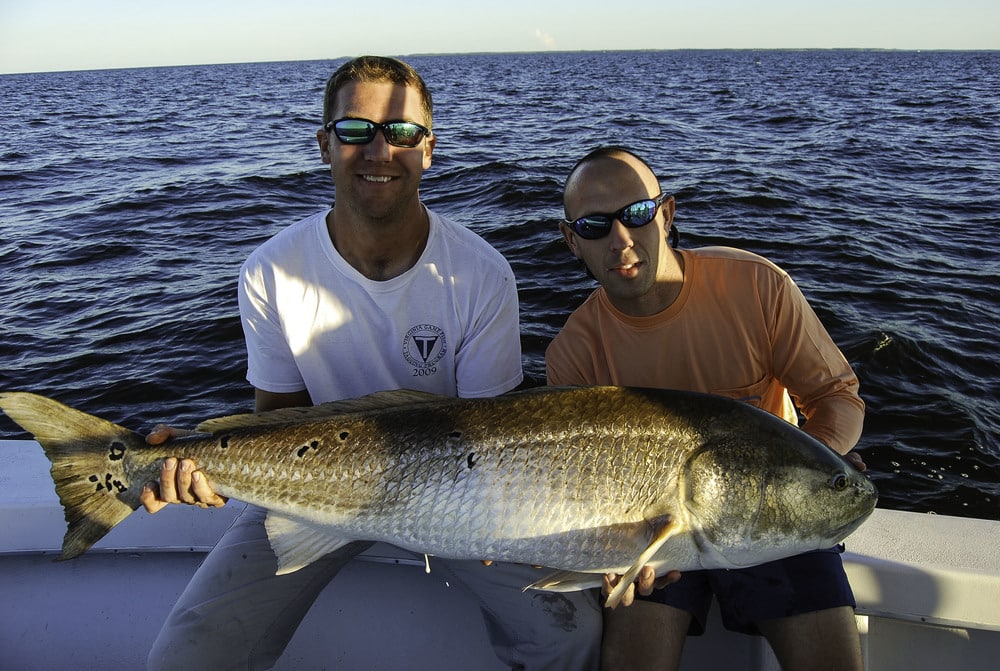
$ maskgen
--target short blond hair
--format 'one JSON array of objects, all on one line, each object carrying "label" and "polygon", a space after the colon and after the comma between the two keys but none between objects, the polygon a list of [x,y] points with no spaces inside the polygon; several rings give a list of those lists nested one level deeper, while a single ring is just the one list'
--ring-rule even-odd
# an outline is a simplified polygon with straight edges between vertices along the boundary
[{"label": "short blond hair", "polygon": [[331,121],[335,104],[336,95],[342,87],[351,82],[364,82],[369,83],[388,82],[416,89],[421,97],[423,111],[425,118],[421,121],[427,128],[432,128],[432,97],[423,79],[411,65],[393,58],[378,56],[360,56],[345,63],[336,70],[327,81],[324,98],[323,119],[324,127]]}]

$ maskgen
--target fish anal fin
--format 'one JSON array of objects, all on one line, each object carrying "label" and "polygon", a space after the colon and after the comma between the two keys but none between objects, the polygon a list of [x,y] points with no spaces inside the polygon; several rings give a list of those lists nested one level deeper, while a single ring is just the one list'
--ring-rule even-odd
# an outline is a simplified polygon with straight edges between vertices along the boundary
[{"label": "fish anal fin", "polygon": [[602,586],[602,574],[563,570],[550,573],[541,579],[525,587],[524,591],[531,589],[556,592],[565,592],[582,590]]},{"label": "fish anal fin", "polygon": [[286,516],[273,512],[268,512],[265,522],[265,526],[270,544],[278,562],[277,575],[291,573],[307,566],[321,557],[342,547],[357,539],[339,537],[331,535],[329,531],[303,520]]},{"label": "fish anal fin", "polygon": [[637,577],[643,566],[647,564],[668,539],[681,531],[682,526],[679,522],[675,522],[670,516],[665,515],[653,521],[654,527],[653,534],[649,544],[622,576],[617,584],[606,599],[605,606],[614,609],[621,601],[630,585]]}]

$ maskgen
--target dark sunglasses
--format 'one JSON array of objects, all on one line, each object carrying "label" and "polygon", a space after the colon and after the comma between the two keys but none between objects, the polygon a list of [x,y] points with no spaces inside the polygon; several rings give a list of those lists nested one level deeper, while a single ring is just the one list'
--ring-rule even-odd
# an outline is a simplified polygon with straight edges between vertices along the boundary
[{"label": "dark sunglasses", "polygon": [[668,198],[668,194],[662,193],[653,199],[644,199],[628,205],[613,213],[600,213],[590,214],[572,221],[564,220],[576,234],[585,239],[594,240],[604,237],[610,232],[613,221],[617,218],[626,228],[638,228],[649,224],[655,217],[659,208],[664,200]]},{"label": "dark sunglasses", "polygon": [[325,129],[328,133],[332,131],[339,141],[345,144],[354,145],[367,144],[374,140],[377,132],[381,130],[386,141],[391,145],[409,148],[415,147],[426,137],[431,135],[431,130],[417,123],[406,121],[390,121],[382,123],[377,123],[367,119],[351,118],[342,118],[327,123]]}]

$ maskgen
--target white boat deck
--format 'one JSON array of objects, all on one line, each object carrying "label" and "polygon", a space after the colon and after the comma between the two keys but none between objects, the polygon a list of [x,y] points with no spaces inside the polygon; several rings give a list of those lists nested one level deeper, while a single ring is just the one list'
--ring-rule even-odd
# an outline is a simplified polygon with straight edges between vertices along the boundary
[{"label": "white boat deck", "polygon": [[[238,512],[238,503],[207,511],[175,505],[152,517],[139,510],[81,558],[55,563],[65,526],[41,449],[32,441],[0,441],[0,625],[0,667],[21,670],[143,668],[147,651],[165,615],[206,552]],[[879,510],[847,542],[846,564],[859,604],[858,617],[869,670],[996,669],[1000,658],[1000,522]],[[319,597],[276,669],[503,669],[490,650],[477,607],[433,572],[425,574],[422,559],[379,543],[345,569]],[[764,641],[724,631],[714,611],[707,635],[688,639],[684,669],[778,669]]]}]

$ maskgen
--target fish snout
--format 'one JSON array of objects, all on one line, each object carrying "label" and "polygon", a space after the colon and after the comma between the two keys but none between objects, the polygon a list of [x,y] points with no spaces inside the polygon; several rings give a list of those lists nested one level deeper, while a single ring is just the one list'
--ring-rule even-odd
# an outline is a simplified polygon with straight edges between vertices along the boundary
[{"label": "fish snout", "polygon": [[693,528],[700,530],[700,547],[703,555],[712,554],[719,567],[748,566],[807,551],[834,546],[861,525],[875,507],[877,492],[873,483],[846,460],[811,438],[805,437],[798,441],[765,445],[737,440],[720,441],[705,446],[690,456],[683,471],[684,504]]}]

